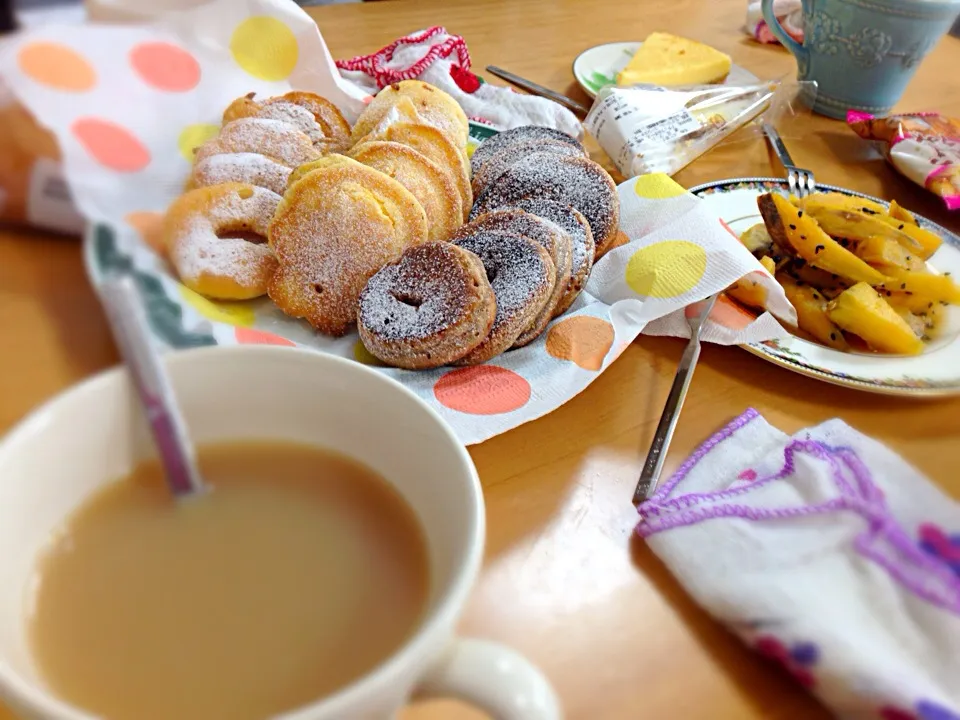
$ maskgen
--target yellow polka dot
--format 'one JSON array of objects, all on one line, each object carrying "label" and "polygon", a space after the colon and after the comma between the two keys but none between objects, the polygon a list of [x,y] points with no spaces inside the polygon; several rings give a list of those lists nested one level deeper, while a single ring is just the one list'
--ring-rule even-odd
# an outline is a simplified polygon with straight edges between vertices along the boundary
[{"label": "yellow polka dot", "polygon": [[678,196],[684,194],[686,190],[666,175],[661,173],[642,175],[637,177],[634,187],[635,192],[639,197],[649,199],[665,199]]},{"label": "yellow polka dot", "polygon": [[625,273],[626,283],[633,291],[642,296],[658,298],[669,298],[678,296],[693,289],[700,281],[705,271],[707,259],[705,251],[699,246],[691,242],[679,240],[669,240],[655,243],[636,251],[628,261]]},{"label": "yellow polka dot", "polygon": [[181,285],[180,290],[181,297],[192,307],[204,317],[212,321],[237,326],[247,327],[252,326],[255,320],[255,313],[249,303],[243,302],[223,301],[213,302],[186,287]]},{"label": "yellow polka dot", "polygon": [[181,132],[178,138],[178,145],[181,155],[188,161],[192,163],[194,159],[194,149],[200,146],[207,141],[216,136],[219,130],[219,125],[199,123],[186,126]]},{"label": "yellow polka dot", "polygon": [[382,362],[368,351],[361,341],[357,340],[354,346],[353,351],[354,359],[358,362],[365,365],[384,366]]},{"label": "yellow polka dot", "polygon": [[299,50],[297,40],[294,34],[286,24],[275,18],[267,16],[254,16],[248,18],[238,25],[231,38],[230,47],[235,62],[250,75],[267,81],[278,81],[286,79],[293,71],[297,63]]}]

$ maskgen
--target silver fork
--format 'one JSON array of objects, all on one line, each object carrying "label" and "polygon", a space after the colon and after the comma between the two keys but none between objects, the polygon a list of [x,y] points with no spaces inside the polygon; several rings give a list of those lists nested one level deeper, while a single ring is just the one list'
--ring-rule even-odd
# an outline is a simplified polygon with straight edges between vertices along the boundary
[{"label": "silver fork", "polygon": [[638,505],[648,499],[656,491],[664,463],[695,368],[699,358],[701,347],[700,337],[704,325],[718,298],[717,293],[704,300],[699,312],[688,318],[691,336],[679,363],[677,371],[633,496],[633,505]]},{"label": "silver fork", "polygon": [[780,162],[785,169],[790,192],[802,198],[814,192],[816,186],[813,171],[797,167],[790,156],[778,132],[770,123],[763,123],[763,130]]}]

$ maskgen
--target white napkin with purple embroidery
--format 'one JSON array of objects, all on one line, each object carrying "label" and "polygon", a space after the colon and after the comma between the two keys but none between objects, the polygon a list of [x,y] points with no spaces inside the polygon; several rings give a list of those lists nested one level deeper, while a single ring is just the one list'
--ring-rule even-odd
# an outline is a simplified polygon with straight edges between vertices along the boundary
[{"label": "white napkin with purple embroidery", "polygon": [[893,720],[960,720],[960,505],[886,447],[836,419],[790,437],[768,424],[755,410],[749,410],[709,440],[640,508],[639,532],[697,602],[759,652],[782,664],[839,717]]}]

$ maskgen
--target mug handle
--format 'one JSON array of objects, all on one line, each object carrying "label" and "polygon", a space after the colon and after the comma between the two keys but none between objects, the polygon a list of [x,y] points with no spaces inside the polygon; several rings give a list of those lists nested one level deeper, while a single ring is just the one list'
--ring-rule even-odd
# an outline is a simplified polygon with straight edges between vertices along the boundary
[{"label": "mug handle", "polygon": [[485,711],[496,720],[560,720],[562,716],[558,699],[543,673],[516,651],[497,643],[474,639],[455,639],[446,655],[421,682],[416,691],[417,698],[456,698],[461,699]]},{"label": "mug handle", "polygon": [[784,47],[789,51],[800,61],[802,56],[806,53],[804,47],[790,36],[784,29],[774,13],[773,6],[774,0],[762,0],[761,5],[761,9],[764,20],[771,31]]}]

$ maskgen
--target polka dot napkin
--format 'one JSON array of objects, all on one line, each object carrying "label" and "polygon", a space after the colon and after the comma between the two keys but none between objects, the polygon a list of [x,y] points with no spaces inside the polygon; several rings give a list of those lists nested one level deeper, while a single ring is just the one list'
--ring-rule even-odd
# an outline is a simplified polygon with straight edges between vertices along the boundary
[{"label": "polka dot napkin", "polygon": [[[218,1],[168,18],[162,25],[45,27],[16,37],[0,47],[0,75],[36,117],[56,134],[63,151],[65,172],[79,208],[96,226],[86,239],[94,283],[110,265],[132,267],[140,278],[151,323],[162,346],[175,348],[205,344],[278,344],[331,353],[371,365],[404,384],[438,410],[466,444],[477,443],[550,412],[582,391],[643,331],[682,336],[688,333],[683,309],[751,273],[768,288],[774,310],[789,318],[792,310],[778,285],[717,219],[702,208],[700,202],[663,174],[635,178],[620,185],[622,242],[596,265],[585,292],[569,312],[555,321],[536,342],[478,367],[415,372],[380,367],[353,334],[335,340],[317,334],[305,323],[284,316],[266,298],[247,302],[212,302],[183,287],[153,247],[162,212],[180,192],[190,170],[191,149],[217,132],[221,113],[231,100],[255,90],[259,95],[278,95],[292,88],[315,91],[334,101],[350,119],[355,117],[367,94],[340,78],[314,22],[293,4],[274,0]],[[784,332],[768,314],[755,320],[729,304],[718,303],[704,339],[729,344],[780,337]]]}]

